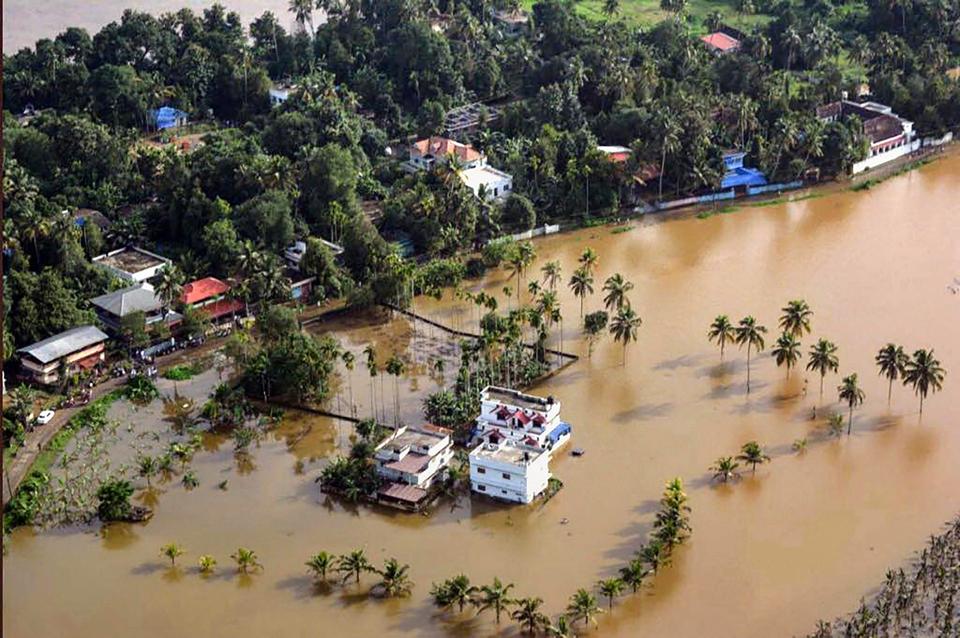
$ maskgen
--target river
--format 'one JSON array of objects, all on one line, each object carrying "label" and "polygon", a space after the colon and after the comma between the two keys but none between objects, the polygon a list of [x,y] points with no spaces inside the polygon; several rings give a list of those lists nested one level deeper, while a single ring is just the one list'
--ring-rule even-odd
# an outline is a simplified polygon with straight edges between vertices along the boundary
[{"label": "river", "polygon": [[[147,0],[95,0],[88,2],[78,2],[74,0],[44,0],[38,3],[27,0],[6,0],[3,4],[3,52],[10,55],[23,47],[33,46],[36,40],[43,38],[53,38],[68,27],[75,26],[84,28],[93,36],[100,28],[113,21],[118,21],[126,8],[157,15],[187,7],[199,14],[214,2],[210,0],[178,0],[174,3],[165,5]],[[228,10],[239,12],[245,27],[267,10],[273,12],[288,31],[295,25],[289,10],[288,0],[226,0],[221,2]]]},{"label": "river", "polygon": [[[568,278],[583,247],[599,252],[597,294],[587,300],[588,311],[600,307],[602,278],[619,271],[636,286],[629,296],[645,323],[621,366],[621,348],[605,337],[590,359],[578,334],[578,301],[563,288],[564,346],[585,356],[534,391],[559,398],[583,458],[561,453],[551,466],[566,487],[548,503],[527,508],[499,506],[464,497],[456,506],[443,505],[429,517],[342,506],[323,499],[312,479],[349,430],[327,419],[297,415],[254,451],[252,467],[237,468],[229,445],[211,448],[193,461],[201,485],[190,493],[173,484],[160,496],[155,517],[143,526],[85,527],[42,533],[17,530],[4,560],[3,636],[203,635],[456,636],[497,634],[492,613],[460,619],[434,610],[428,597],[431,582],[465,572],[477,584],[499,577],[516,585],[515,596],[542,596],[551,615],[562,611],[570,594],[614,574],[646,537],[663,483],[676,475],[685,478],[692,508],[693,537],[641,595],[623,597],[594,633],[606,636],[794,636],[813,630],[817,621],[850,611],[882,581],[886,569],[904,564],[960,505],[960,296],[947,289],[960,272],[960,156],[954,155],[861,192],[842,190],[792,203],[741,207],[709,218],[649,219],[617,234],[605,226],[537,240],[538,264],[558,258]],[[819,379],[796,369],[789,381],[766,352],[753,360],[753,390],[745,395],[745,353],[730,350],[724,365],[704,334],[715,314],[754,315],[774,333],[781,305],[802,296],[814,310],[813,334],[804,338],[804,351],[820,335],[838,343],[841,374],[859,373],[866,396],[849,437],[827,438],[821,421],[810,421]],[[415,588],[410,599],[383,601],[366,597],[372,576],[361,587],[316,591],[303,562],[318,550],[343,553],[360,546],[377,564],[391,555],[410,565]],[[927,399],[921,420],[913,392],[896,386],[888,408],[886,382],[875,372],[874,353],[889,340],[913,349],[932,346],[948,373],[944,391]],[[720,455],[732,455],[750,438],[760,441],[774,459],[734,485],[711,486],[707,469]],[[383,352],[410,342],[411,326],[403,319],[375,326],[330,325],[355,350],[368,338]],[[417,299],[417,311],[463,325],[473,311],[447,295],[443,301]],[[416,367],[401,384],[406,415],[414,413],[423,391],[438,382]],[[231,570],[229,556],[239,545],[254,548],[265,566],[263,573],[241,578]],[[160,546],[173,540],[188,549],[181,569],[171,571],[157,554]],[[193,566],[200,553],[211,553],[221,561],[217,576],[201,578]],[[506,273],[498,270],[481,283],[505,305]],[[359,402],[370,393],[365,370],[350,382]],[[840,376],[829,375],[825,385],[829,409],[846,410],[832,403]],[[805,452],[792,452],[791,442],[807,437]],[[517,630],[505,621],[501,633],[512,636]],[[392,378],[382,392],[390,405]]]}]

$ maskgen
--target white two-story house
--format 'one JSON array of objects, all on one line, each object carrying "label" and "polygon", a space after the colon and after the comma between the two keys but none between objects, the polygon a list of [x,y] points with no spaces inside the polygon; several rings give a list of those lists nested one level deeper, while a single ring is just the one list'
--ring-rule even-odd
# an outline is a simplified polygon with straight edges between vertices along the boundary
[{"label": "white two-story house", "polygon": [[479,197],[482,192],[487,199],[499,199],[507,197],[512,191],[512,176],[505,172],[489,166],[485,155],[471,146],[443,137],[434,136],[416,142],[410,147],[408,165],[413,170],[429,170],[435,166],[449,163],[452,157],[459,163],[459,175],[464,184]]},{"label": "white two-story house", "polygon": [[378,473],[384,480],[378,495],[382,502],[416,510],[428,497],[427,489],[436,482],[443,479],[454,453],[452,441],[448,432],[440,428],[418,429],[401,427],[377,446],[374,457]]},{"label": "white two-story house", "polygon": [[500,500],[528,504],[546,490],[551,475],[549,468],[550,452],[544,449],[530,446],[500,437],[496,432],[490,432],[482,443],[469,454],[471,487],[472,491]]},{"label": "white two-story house", "polygon": [[481,410],[476,423],[477,433],[496,431],[505,438],[526,445],[549,450],[561,446],[569,440],[572,430],[570,425],[560,419],[561,403],[551,396],[544,398],[497,386],[487,386],[481,393]]}]

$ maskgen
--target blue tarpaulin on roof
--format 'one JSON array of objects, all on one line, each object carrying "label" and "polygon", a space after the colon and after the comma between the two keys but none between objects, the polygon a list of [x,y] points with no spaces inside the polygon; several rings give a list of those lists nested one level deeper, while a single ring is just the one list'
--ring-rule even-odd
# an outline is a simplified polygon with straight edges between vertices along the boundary
[{"label": "blue tarpaulin on roof", "polygon": [[557,427],[552,430],[547,436],[552,443],[556,443],[560,438],[572,432],[572,428],[570,424],[566,422],[560,422]]},{"label": "blue tarpaulin on roof", "polygon": [[188,116],[187,113],[172,107],[165,106],[156,110],[151,113],[155,126],[158,130],[180,126],[186,124]]}]

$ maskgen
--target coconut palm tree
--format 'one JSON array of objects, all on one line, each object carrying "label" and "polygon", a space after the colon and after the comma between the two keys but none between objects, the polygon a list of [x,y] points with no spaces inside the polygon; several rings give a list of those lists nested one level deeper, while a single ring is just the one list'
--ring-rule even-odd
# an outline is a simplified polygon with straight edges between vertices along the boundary
[{"label": "coconut palm tree", "polygon": [[175,566],[177,558],[185,554],[185,550],[177,543],[173,542],[162,546],[160,549],[160,554],[170,560],[171,566]]},{"label": "coconut palm tree", "polygon": [[865,395],[864,391],[859,387],[858,382],[857,374],[854,373],[842,379],[841,384],[837,387],[840,400],[848,403],[849,413],[847,434],[850,435],[852,427],[853,409],[864,402]]},{"label": "coconut palm tree", "polygon": [[375,587],[383,591],[384,594],[389,597],[396,597],[409,595],[413,586],[407,573],[409,569],[409,565],[405,564],[401,565],[395,558],[385,560],[384,569],[375,571],[380,575],[381,580]]},{"label": "coconut palm tree", "polygon": [[625,585],[624,581],[619,578],[614,577],[614,578],[605,579],[598,581],[598,588],[601,594],[607,598],[608,602],[608,609],[612,610],[613,599],[620,596],[623,592]]},{"label": "coconut palm tree", "polygon": [[837,346],[828,340],[820,338],[818,342],[811,347],[809,353],[809,358],[806,368],[809,371],[817,371],[820,375],[820,401],[822,401],[823,391],[823,383],[825,375],[829,372],[836,372],[838,368]]},{"label": "coconut palm tree", "polygon": [[314,0],[290,0],[289,5],[289,11],[294,14],[296,23],[301,29],[305,29],[308,24],[310,28],[310,35],[314,33],[312,14],[314,4]]},{"label": "coconut palm tree", "polygon": [[474,603],[477,607],[477,614],[481,613],[489,609],[494,609],[496,618],[496,623],[499,624],[502,611],[503,611],[514,605],[515,601],[509,597],[509,592],[515,585],[511,583],[506,585],[501,582],[499,578],[495,577],[492,585],[485,585],[480,588],[478,598],[474,599]]},{"label": "coconut palm tree", "polygon": [[477,587],[471,584],[469,579],[464,573],[438,584],[434,584],[431,592],[437,605],[448,608],[457,605],[461,614],[466,604],[470,603],[479,590]]},{"label": "coconut palm tree", "polygon": [[708,331],[708,338],[711,343],[715,342],[720,346],[721,361],[724,357],[725,345],[729,343],[734,343],[736,338],[736,330],[727,315],[718,315],[711,324]]},{"label": "coconut palm tree", "polygon": [[137,472],[139,476],[146,479],[148,488],[152,487],[151,482],[152,477],[156,475],[159,471],[159,466],[156,457],[148,455],[143,455],[137,457]]},{"label": "coconut palm tree", "polygon": [[903,379],[905,385],[912,385],[916,394],[920,396],[920,413],[922,416],[923,402],[928,393],[940,391],[946,374],[940,363],[935,357],[932,349],[928,350],[920,349],[915,352],[911,360],[906,363]]},{"label": "coconut palm tree", "polygon": [[539,609],[543,603],[543,599],[538,597],[529,597],[516,600],[516,608],[511,614],[511,618],[519,624],[523,633],[533,635],[538,633],[549,625],[549,618]]},{"label": "coconut palm tree", "polygon": [[556,260],[550,260],[541,269],[544,284],[548,285],[551,290],[555,290],[557,284],[561,279],[562,270],[560,262]]},{"label": "coconut palm tree", "polygon": [[669,562],[669,552],[663,542],[657,538],[642,546],[637,552],[637,558],[641,560],[656,574],[658,570]]},{"label": "coconut palm tree", "polygon": [[352,551],[348,554],[340,556],[337,562],[337,571],[343,574],[342,581],[345,583],[352,575],[355,579],[355,583],[359,583],[362,572],[371,572],[376,570],[366,557],[362,549]]},{"label": "coconut palm tree", "polygon": [[904,352],[903,347],[889,342],[888,344],[881,348],[875,358],[880,374],[888,379],[888,406],[890,402],[892,394],[892,385],[894,381],[905,376],[906,367],[911,358]]},{"label": "coconut palm tree", "polygon": [[355,409],[352,390],[352,374],[351,374],[355,367],[355,355],[351,352],[346,350],[342,353],[341,358],[347,371],[348,388],[350,405],[350,415],[356,417]]},{"label": "coconut palm tree", "polygon": [[560,615],[557,619],[556,623],[550,623],[545,629],[545,633],[552,638],[572,638],[574,634],[566,615]]},{"label": "coconut palm tree", "polygon": [[371,409],[372,417],[375,421],[377,417],[375,402],[375,379],[378,375],[379,371],[376,359],[376,350],[372,344],[369,344],[365,347],[363,352],[366,358],[366,366],[369,372],[371,384]]},{"label": "coconut palm tree", "polygon": [[785,364],[787,371],[787,379],[789,377],[792,367],[796,365],[802,356],[800,349],[801,345],[794,334],[785,331],[777,340],[775,345],[771,352],[776,361],[778,367]]},{"label": "coconut palm tree", "polygon": [[576,269],[570,279],[568,284],[575,296],[579,298],[580,302],[580,316],[583,317],[584,303],[584,299],[587,294],[593,294],[594,290],[592,285],[594,281],[592,275],[588,272],[584,266]]},{"label": "coconut palm tree", "polygon": [[641,558],[635,557],[625,566],[619,570],[621,580],[632,589],[633,593],[637,593],[647,575],[648,577],[649,571]]},{"label": "coconut palm tree", "polygon": [[571,597],[567,607],[567,615],[575,622],[579,620],[585,626],[591,623],[596,626],[597,622],[596,617],[604,611],[598,606],[596,597],[586,589],[580,588]]},{"label": "coconut palm tree", "polygon": [[755,474],[756,466],[770,461],[771,459],[763,450],[761,446],[755,441],[750,441],[742,445],[741,452],[736,458],[747,464],[751,465],[753,474]]},{"label": "coconut palm tree", "polygon": [[259,562],[255,551],[241,546],[231,557],[237,564],[239,573],[247,574],[252,570],[263,570],[263,565]]},{"label": "coconut palm tree", "polygon": [[198,566],[200,573],[205,575],[213,573],[215,567],[217,563],[216,559],[212,555],[205,554],[198,557]]},{"label": "coconut palm tree", "polygon": [[616,315],[611,322],[610,327],[610,331],[614,338],[615,342],[623,342],[623,352],[622,365],[625,365],[627,347],[631,341],[636,341],[638,337],[638,329],[642,323],[642,319],[637,315],[633,309],[628,306],[619,309]]},{"label": "coconut palm tree", "polygon": [[385,369],[387,373],[394,377],[394,401],[395,425],[399,425],[399,396],[398,381],[400,376],[404,374],[406,370],[406,366],[403,360],[395,354],[387,361]]},{"label": "coconut palm tree", "polygon": [[725,483],[739,476],[738,472],[739,464],[731,456],[719,457],[709,469],[713,474],[713,479]]},{"label": "coconut palm tree", "polygon": [[632,290],[634,286],[631,282],[625,280],[620,273],[615,273],[606,280],[603,287],[603,291],[607,293],[604,299],[605,308],[609,310],[614,309],[620,310],[624,305],[630,305],[626,296],[628,292]]},{"label": "coconut palm tree", "polygon": [[802,300],[790,300],[786,306],[782,308],[782,314],[779,321],[779,326],[782,331],[791,335],[796,338],[800,338],[806,333],[810,333],[810,319],[813,314],[806,301]]},{"label": "coconut palm tree", "polygon": [[180,299],[182,289],[183,275],[177,265],[169,264],[159,272],[159,280],[155,287],[157,296],[166,308],[171,308],[174,303]]},{"label": "coconut palm tree", "polygon": [[742,348],[745,344],[747,347],[747,391],[748,395],[750,391],[750,371],[751,349],[758,353],[762,351],[765,344],[763,335],[767,332],[767,328],[757,323],[754,317],[748,316],[740,320],[739,324],[736,329],[736,333],[735,342]]},{"label": "coconut palm tree", "polygon": [[324,550],[310,557],[310,558],[305,564],[318,582],[325,582],[327,579],[327,573],[335,568],[336,558]]},{"label": "coconut palm tree", "polygon": [[582,252],[578,260],[578,262],[581,266],[588,274],[592,275],[598,263],[598,255],[594,249],[587,247]]}]

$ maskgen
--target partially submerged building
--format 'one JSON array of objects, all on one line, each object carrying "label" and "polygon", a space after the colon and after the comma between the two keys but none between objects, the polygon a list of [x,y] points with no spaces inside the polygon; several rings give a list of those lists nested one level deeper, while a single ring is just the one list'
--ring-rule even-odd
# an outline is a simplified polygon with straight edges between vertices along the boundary
[{"label": "partially submerged building", "polygon": [[106,269],[118,278],[137,283],[143,283],[154,277],[164,268],[171,263],[169,259],[140,248],[127,246],[93,258],[93,264]]},{"label": "partially submerged building", "polygon": [[448,466],[453,457],[453,444],[448,431],[440,428],[412,428],[401,426],[390,436],[378,445],[374,456],[378,474],[384,481],[378,492],[378,500],[389,505],[416,510],[423,506],[429,499],[429,487],[445,478]]},{"label": "partially submerged building", "polygon": [[856,174],[879,166],[919,150],[922,141],[914,132],[913,123],[898,116],[889,106],[871,101],[858,103],[843,99],[818,107],[816,111],[817,118],[826,123],[834,122],[847,117],[856,117],[862,121],[864,132],[870,143],[870,147],[866,158],[853,164],[852,173]]},{"label": "partially submerged building", "polygon": [[476,423],[475,436],[480,442],[469,454],[471,490],[497,499],[528,504],[546,490],[551,476],[549,464],[553,451],[568,442],[572,434],[572,427],[560,419],[560,402],[551,397],[544,398],[497,386],[489,386],[481,392],[481,411]]},{"label": "partially submerged building", "polygon": [[723,153],[723,160],[725,172],[720,183],[721,190],[736,189],[744,190],[750,187],[767,185],[767,179],[763,172],[758,169],[744,166],[745,151],[731,150]]},{"label": "partially submerged building", "polygon": [[49,385],[59,381],[63,372],[69,376],[80,371],[94,368],[105,360],[105,345],[108,339],[106,334],[93,325],[76,327],[17,350],[23,376],[41,385]]}]

